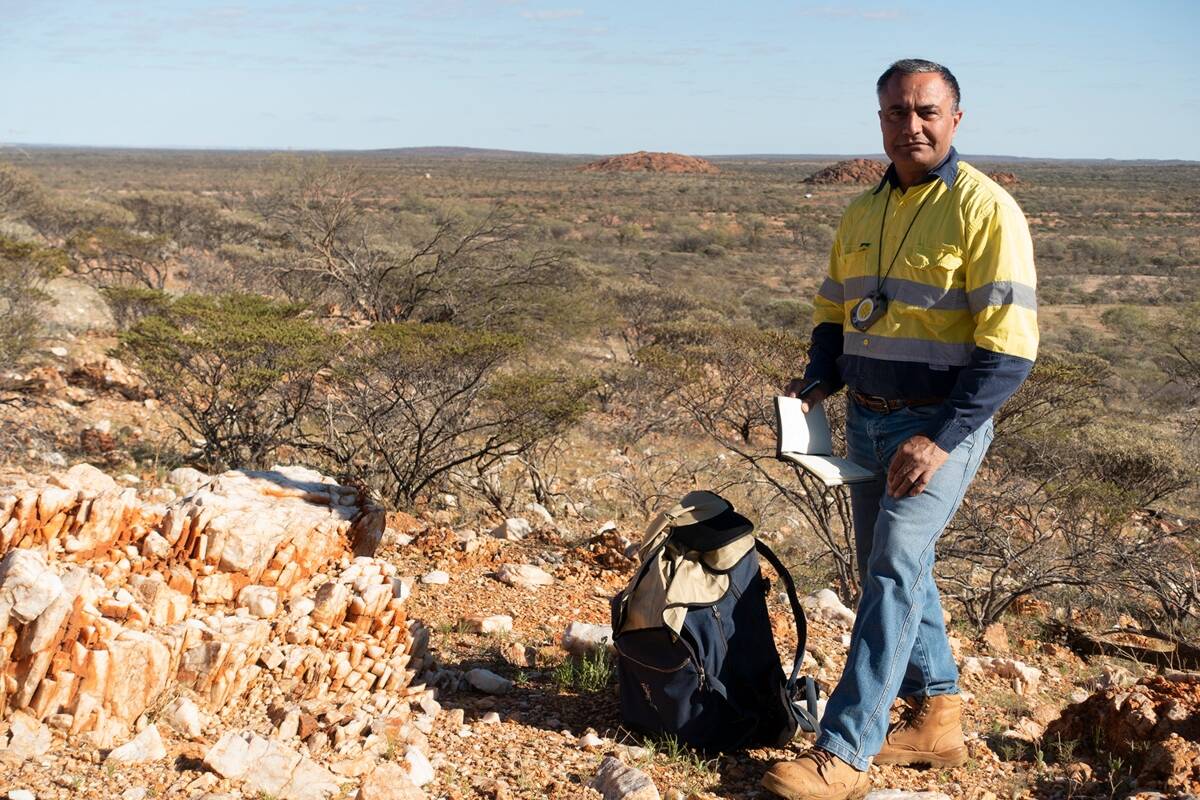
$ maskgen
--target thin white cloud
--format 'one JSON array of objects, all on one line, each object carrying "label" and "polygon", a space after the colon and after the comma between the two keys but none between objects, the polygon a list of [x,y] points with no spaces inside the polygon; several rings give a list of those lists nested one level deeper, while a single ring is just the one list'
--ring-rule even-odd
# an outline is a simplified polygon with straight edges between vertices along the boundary
[{"label": "thin white cloud", "polygon": [[801,13],[806,16],[818,16],[848,18],[853,18],[876,21],[901,19],[904,15],[900,9],[861,9],[833,6],[820,6],[804,9]]},{"label": "thin white cloud", "polygon": [[584,15],[583,9],[552,9],[539,11],[527,10],[520,11],[521,16],[526,19],[540,21],[552,21],[568,19],[580,17]]}]

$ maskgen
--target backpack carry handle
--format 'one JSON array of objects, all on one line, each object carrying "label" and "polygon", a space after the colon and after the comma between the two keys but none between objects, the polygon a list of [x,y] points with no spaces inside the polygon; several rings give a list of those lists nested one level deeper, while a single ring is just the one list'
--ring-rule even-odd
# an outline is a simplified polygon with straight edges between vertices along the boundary
[{"label": "backpack carry handle", "polygon": [[[799,676],[802,666],[807,636],[807,624],[805,615],[797,594],[794,582],[788,570],[781,561],[765,543],[756,539],[756,547],[759,552],[775,570],[784,584],[796,625],[797,633],[797,647],[790,676],[786,684],[786,688],[789,698],[795,698],[799,693]],[[811,726],[811,733],[819,730],[817,715],[817,687],[812,678],[807,676],[803,679],[804,707],[798,702],[793,702],[793,707],[803,722]]]}]

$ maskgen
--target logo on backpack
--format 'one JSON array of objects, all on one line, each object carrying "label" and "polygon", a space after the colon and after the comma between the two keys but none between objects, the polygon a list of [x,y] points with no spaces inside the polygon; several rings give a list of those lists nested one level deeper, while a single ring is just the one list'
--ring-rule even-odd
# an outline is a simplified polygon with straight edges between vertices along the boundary
[{"label": "logo on backpack", "polygon": [[[622,717],[629,727],[650,734],[669,734],[698,749],[715,752],[758,746],[787,744],[799,730],[816,732],[816,686],[810,677],[799,678],[806,637],[806,622],[789,573],[771,550],[753,536],[753,524],[723,498],[711,492],[700,491],[688,493],[677,506],[659,515],[651,524],[639,550],[641,564],[628,586],[611,601]],[[798,644],[790,678],[785,679],[775,644],[766,603],[769,584],[760,571],[759,554],[771,564],[784,582],[797,626]]]}]

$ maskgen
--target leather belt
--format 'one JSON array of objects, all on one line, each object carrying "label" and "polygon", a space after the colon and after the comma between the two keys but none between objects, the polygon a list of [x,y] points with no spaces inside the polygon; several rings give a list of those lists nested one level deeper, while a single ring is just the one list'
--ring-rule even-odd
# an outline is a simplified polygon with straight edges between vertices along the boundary
[{"label": "leather belt", "polygon": [[924,398],[890,399],[879,396],[865,394],[856,390],[851,389],[847,392],[855,402],[861,406],[877,413],[887,414],[908,407],[914,407],[938,404],[944,402],[944,398],[928,397]]}]

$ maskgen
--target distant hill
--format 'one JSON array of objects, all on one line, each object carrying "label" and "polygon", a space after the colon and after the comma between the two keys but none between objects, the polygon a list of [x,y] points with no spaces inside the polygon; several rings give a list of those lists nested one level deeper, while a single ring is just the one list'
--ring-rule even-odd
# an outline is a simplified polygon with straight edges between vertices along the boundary
[{"label": "distant hill", "polygon": [[640,172],[686,174],[713,174],[720,171],[713,165],[704,159],[673,153],[638,151],[638,152],[605,158],[579,167],[580,171],[589,172]]}]

